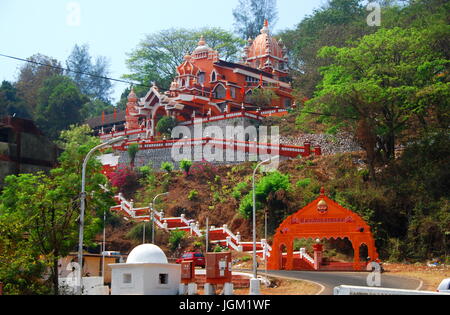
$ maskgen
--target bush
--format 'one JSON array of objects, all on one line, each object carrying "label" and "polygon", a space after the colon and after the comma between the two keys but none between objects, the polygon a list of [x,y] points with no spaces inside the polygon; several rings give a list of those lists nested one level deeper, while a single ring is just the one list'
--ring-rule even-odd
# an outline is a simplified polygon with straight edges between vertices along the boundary
[{"label": "bush", "polygon": [[171,173],[173,172],[174,168],[174,167],[173,163],[169,162],[163,162],[161,166],[161,170],[163,170],[170,174]]},{"label": "bush", "polygon": [[242,183],[238,183],[234,188],[232,192],[232,196],[237,200],[241,198],[243,193],[248,190],[249,186],[246,182],[240,182]]},{"label": "bush", "polygon": [[304,188],[308,187],[311,183],[311,179],[309,178],[304,178],[306,179],[299,180],[296,184],[296,186],[300,188]]},{"label": "bush", "polygon": [[188,199],[191,201],[192,201],[197,199],[199,194],[197,190],[191,190],[188,195]]},{"label": "bush", "polygon": [[137,144],[130,144],[127,151],[130,159],[130,164],[133,168],[134,166],[134,165],[137,153],[139,152],[139,145]]},{"label": "bush", "polygon": [[145,238],[147,240],[151,240],[152,230],[151,232],[152,227],[152,223],[148,222],[146,222],[141,224],[139,224],[135,226],[126,234],[126,238],[132,240],[141,242],[143,239],[144,227],[143,229],[145,223]]},{"label": "bush", "polygon": [[179,230],[175,230],[170,232],[169,240],[169,244],[170,248],[172,251],[176,251],[181,243],[185,238],[186,237],[186,233],[183,231]]},{"label": "bush", "polygon": [[[258,183],[255,188],[256,206],[256,211],[262,208],[263,204],[267,204],[267,199],[271,193],[275,193],[281,190],[285,190],[286,191],[290,190],[289,175],[284,175],[277,171],[262,178]],[[244,218],[249,218],[253,211],[253,193],[251,192],[242,199],[240,204],[239,211]]]},{"label": "bush", "polygon": [[115,172],[108,174],[108,178],[110,181],[112,186],[118,188],[119,192],[123,193],[127,195],[133,192],[139,186],[138,181],[138,177],[136,173],[132,168],[124,166],[120,166]]},{"label": "bush", "polygon": [[216,245],[213,251],[215,253],[220,253],[225,251],[227,250],[218,245]]},{"label": "bush", "polygon": [[188,176],[191,168],[193,164],[193,162],[189,160],[182,160],[180,163],[180,169],[184,171],[186,176]]},{"label": "bush", "polygon": [[164,116],[166,117],[161,118],[157,124],[156,129],[158,133],[170,136],[172,132],[173,128],[175,128],[177,124],[177,121],[173,118],[168,116]]},{"label": "bush", "polygon": [[201,161],[203,162],[198,162],[193,164],[190,170],[191,175],[192,175],[199,179],[210,180],[216,179],[215,178],[217,174],[218,176],[218,169],[212,164],[206,161]]}]

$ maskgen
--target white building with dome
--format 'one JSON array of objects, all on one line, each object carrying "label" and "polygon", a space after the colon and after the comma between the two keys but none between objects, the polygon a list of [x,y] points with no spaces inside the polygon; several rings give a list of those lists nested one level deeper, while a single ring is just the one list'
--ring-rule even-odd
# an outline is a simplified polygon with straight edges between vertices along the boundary
[{"label": "white building with dome", "polygon": [[151,244],[145,244],[134,248],[129,255],[126,263],[122,264],[111,264],[112,273],[111,295],[178,295],[181,278],[181,266],[176,264],[169,264],[166,255],[158,246]]}]

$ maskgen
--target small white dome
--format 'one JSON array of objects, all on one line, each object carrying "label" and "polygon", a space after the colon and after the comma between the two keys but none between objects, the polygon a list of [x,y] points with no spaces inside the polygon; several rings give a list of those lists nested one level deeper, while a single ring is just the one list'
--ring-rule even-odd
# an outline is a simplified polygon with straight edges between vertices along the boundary
[{"label": "small white dome", "polygon": [[132,250],[127,259],[127,264],[146,263],[163,264],[167,264],[168,262],[167,258],[165,254],[158,246],[151,244],[145,244],[136,247]]}]

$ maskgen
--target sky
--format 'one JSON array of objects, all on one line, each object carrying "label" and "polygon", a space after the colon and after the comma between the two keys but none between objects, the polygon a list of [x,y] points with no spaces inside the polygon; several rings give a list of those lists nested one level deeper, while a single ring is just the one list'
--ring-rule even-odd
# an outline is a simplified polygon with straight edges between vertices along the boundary
[{"label": "sky", "polygon": [[[127,55],[144,39],[146,34],[154,33],[164,29],[181,27],[188,28],[217,27],[232,31],[234,22],[232,12],[240,0],[165,0],[77,0],[0,0],[0,53],[25,59],[37,53],[43,54],[57,59],[64,65],[75,44],[89,44],[91,56],[106,56],[110,64],[110,77],[120,79],[122,75],[129,72],[125,62]],[[272,32],[293,28],[305,17],[324,4],[326,0],[278,0],[279,19]],[[18,74],[18,69],[24,63],[0,57],[0,80],[16,81]],[[120,95],[128,85],[114,82],[113,98],[117,101]]]}]

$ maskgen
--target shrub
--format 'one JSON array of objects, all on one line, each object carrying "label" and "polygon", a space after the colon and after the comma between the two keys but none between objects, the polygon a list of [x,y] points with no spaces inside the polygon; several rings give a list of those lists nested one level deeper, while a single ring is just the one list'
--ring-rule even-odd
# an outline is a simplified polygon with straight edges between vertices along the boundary
[{"label": "shrub", "polygon": [[134,167],[136,156],[139,151],[139,145],[137,144],[130,144],[127,151],[130,159],[130,163],[131,167]]},{"label": "shrub", "polygon": [[180,163],[180,169],[184,171],[186,176],[188,176],[191,168],[193,164],[193,162],[189,160],[182,160]]},{"label": "shrub", "polygon": [[161,166],[161,170],[163,170],[170,174],[172,171],[173,173],[174,167],[173,163],[169,162],[163,162]]},{"label": "shrub", "polygon": [[148,240],[151,238],[152,233],[151,228],[152,230],[152,225],[150,222],[146,222],[135,226],[126,234],[126,238],[132,240],[141,242],[143,239],[144,228],[143,228],[145,223],[145,239]]},{"label": "shrub", "polygon": [[296,186],[300,188],[304,188],[308,187],[311,183],[311,179],[309,178],[304,178],[306,179],[299,180],[296,184]]},{"label": "shrub", "polygon": [[157,132],[162,134],[170,136],[172,132],[173,128],[175,128],[177,124],[177,121],[173,118],[168,116],[164,116],[166,117],[161,118],[157,124],[156,128]]},{"label": "shrub", "polygon": [[197,178],[202,179],[209,180],[213,180],[217,174],[218,173],[218,169],[212,164],[206,161],[201,161],[203,162],[198,162],[193,164],[190,170],[191,170],[190,173]]},{"label": "shrub", "polygon": [[[269,174],[261,179],[258,183],[255,188],[256,206],[256,210],[261,209],[263,205],[267,203],[267,199],[271,193],[275,193],[281,190],[285,190],[286,191],[290,190],[289,175],[284,175],[277,171]],[[240,204],[239,211],[244,218],[248,218],[251,216],[253,209],[253,192],[251,192],[242,199]]]},{"label": "shrub", "polygon": [[225,249],[218,245],[216,245],[213,251],[215,253],[220,253],[225,251]]},{"label": "shrub", "polygon": [[240,182],[242,183],[238,183],[234,188],[232,192],[232,196],[237,200],[241,198],[243,193],[248,190],[249,186],[246,182]]},{"label": "shrub", "polygon": [[182,241],[185,239],[186,235],[187,234],[183,231],[179,230],[175,230],[170,232],[169,241],[169,245],[171,250],[173,251],[177,250]]},{"label": "shrub", "polygon": [[138,186],[138,177],[136,173],[132,168],[128,167],[121,166],[114,172],[107,174],[112,186],[118,188],[121,193],[128,195],[134,191]]},{"label": "shrub", "polygon": [[199,194],[197,190],[191,190],[188,195],[188,199],[191,201],[192,201],[197,199]]}]

